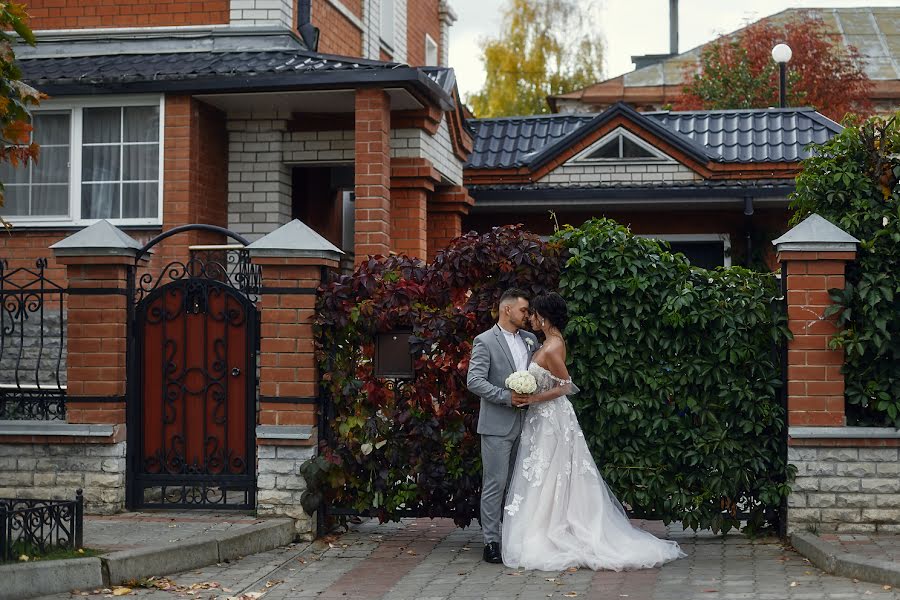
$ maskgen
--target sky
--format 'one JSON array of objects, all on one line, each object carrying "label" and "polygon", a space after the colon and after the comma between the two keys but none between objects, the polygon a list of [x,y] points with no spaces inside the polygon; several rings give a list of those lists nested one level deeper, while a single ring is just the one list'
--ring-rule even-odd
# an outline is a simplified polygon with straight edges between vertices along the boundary
[{"label": "sky", "polygon": [[[577,0],[582,4],[597,11],[605,47],[604,79],[617,76],[634,69],[630,57],[634,55],[667,53],[669,49],[669,0]],[[897,0],[682,0],[679,3],[679,51],[683,52],[766,16],[776,13],[788,8],[807,7],[897,6]],[[509,0],[448,0],[459,19],[450,29],[450,66],[455,68],[461,96],[479,90],[484,79],[479,41],[487,37],[496,37],[500,29],[501,9]]]}]

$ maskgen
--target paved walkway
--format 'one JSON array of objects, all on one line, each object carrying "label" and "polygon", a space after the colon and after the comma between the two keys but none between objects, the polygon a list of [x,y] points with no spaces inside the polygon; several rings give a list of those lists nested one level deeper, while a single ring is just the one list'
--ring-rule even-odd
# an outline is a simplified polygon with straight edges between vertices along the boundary
[{"label": "paved walkway", "polygon": [[842,551],[877,560],[886,560],[900,563],[900,535],[894,534],[826,534],[818,534],[819,538],[837,546]]},{"label": "paved walkway", "polygon": [[264,521],[257,517],[229,512],[197,511],[193,512],[139,512],[108,516],[84,516],[84,547],[107,552],[145,547],[145,546],[177,542],[194,538],[198,536],[252,525]]},{"label": "paved walkway", "polygon": [[[243,558],[235,562],[168,576],[150,589],[136,588],[127,596],[151,600],[169,600],[175,598],[273,600],[319,598],[323,600],[384,598],[389,600],[490,599],[544,600],[548,598],[578,598],[646,600],[731,600],[744,599],[767,600],[898,598],[900,594],[883,586],[829,576],[774,539],[750,540],[736,533],[727,536],[670,530],[668,536],[679,541],[689,557],[652,570],[620,573],[583,571],[546,573],[519,571],[482,562],[479,528],[458,529],[448,520],[419,519],[381,525],[369,521],[340,536],[332,536],[311,545],[299,544]],[[87,598],[110,597],[110,590],[86,590]],[[646,527],[658,534],[665,532],[657,523]],[[69,593],[48,597],[57,600],[73,598]],[[119,529],[120,543],[131,543],[122,539],[127,528]]]}]

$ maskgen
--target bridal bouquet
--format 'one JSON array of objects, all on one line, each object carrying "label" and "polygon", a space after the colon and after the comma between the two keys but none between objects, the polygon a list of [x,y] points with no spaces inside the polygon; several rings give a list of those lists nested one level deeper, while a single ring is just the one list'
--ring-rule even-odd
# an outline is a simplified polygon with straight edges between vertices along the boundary
[{"label": "bridal bouquet", "polygon": [[536,390],[537,386],[534,376],[529,371],[517,371],[513,373],[506,379],[505,384],[510,390],[519,394],[531,394]]}]

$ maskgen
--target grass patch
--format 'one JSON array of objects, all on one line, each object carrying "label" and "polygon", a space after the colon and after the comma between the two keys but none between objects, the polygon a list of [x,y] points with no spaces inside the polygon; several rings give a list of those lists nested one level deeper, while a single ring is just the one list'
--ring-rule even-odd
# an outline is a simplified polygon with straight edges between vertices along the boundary
[{"label": "grass patch", "polygon": [[78,549],[55,547],[41,554],[39,547],[29,543],[19,541],[13,544],[12,551],[13,561],[18,561],[20,556],[28,556],[30,561],[41,561],[91,557],[100,555],[103,551],[87,548]]}]

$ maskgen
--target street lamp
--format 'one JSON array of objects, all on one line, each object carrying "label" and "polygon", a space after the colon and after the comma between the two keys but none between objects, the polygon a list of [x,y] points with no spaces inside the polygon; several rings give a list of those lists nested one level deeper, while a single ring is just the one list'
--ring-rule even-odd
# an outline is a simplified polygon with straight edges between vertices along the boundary
[{"label": "street lamp", "polygon": [[786,64],[792,59],[792,50],[787,44],[781,43],[775,46],[772,50],[772,58],[779,65],[780,83],[780,108],[786,108]]}]

